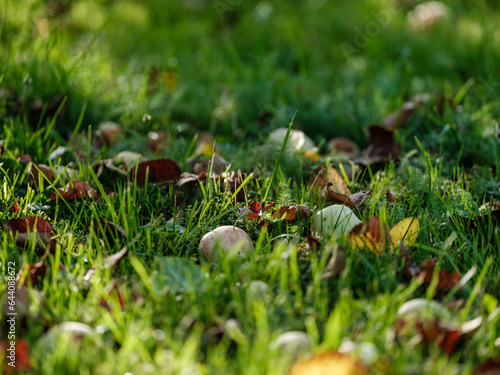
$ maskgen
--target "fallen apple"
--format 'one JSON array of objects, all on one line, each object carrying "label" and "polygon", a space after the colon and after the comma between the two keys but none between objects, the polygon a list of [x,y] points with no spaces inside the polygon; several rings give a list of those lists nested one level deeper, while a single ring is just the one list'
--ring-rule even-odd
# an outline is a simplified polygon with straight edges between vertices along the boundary
[{"label": "fallen apple", "polygon": [[214,262],[216,259],[216,250],[218,246],[223,251],[227,253],[235,251],[238,255],[242,255],[247,252],[251,253],[254,249],[254,246],[247,233],[237,227],[228,225],[230,226],[221,226],[204,235],[200,241],[199,248],[202,252],[207,260]]},{"label": "fallen apple", "polygon": [[358,224],[362,223],[352,211],[351,209],[343,205],[333,205],[324,208],[316,213],[313,218],[311,225],[311,231],[313,235],[330,235],[334,233],[338,238],[350,232]]},{"label": "fallen apple", "polygon": [[[314,142],[302,131],[298,130],[291,130],[288,138],[286,150],[289,152],[303,152],[307,150],[313,149],[315,146]],[[273,143],[281,145],[285,138],[288,128],[279,128],[272,131],[269,135],[268,140]]]},{"label": "fallen apple", "polygon": [[294,356],[304,356],[309,354],[310,348],[310,340],[308,334],[304,332],[300,331],[289,331],[282,334],[274,340],[271,344],[271,348],[274,349],[279,348],[281,351]]}]

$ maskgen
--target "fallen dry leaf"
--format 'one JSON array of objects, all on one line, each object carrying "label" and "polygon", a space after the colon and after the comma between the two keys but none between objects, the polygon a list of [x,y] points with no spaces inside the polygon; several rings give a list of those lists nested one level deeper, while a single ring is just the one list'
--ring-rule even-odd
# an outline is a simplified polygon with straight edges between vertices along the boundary
[{"label": "fallen dry leaf", "polygon": [[344,137],[336,137],[327,142],[327,146],[328,150],[341,154],[350,159],[353,159],[359,155],[359,149],[358,145],[349,139]]},{"label": "fallen dry leaf", "polygon": [[55,245],[55,241],[51,238],[56,234],[51,224],[46,220],[38,216],[29,216],[31,217],[11,219],[4,222],[4,226],[12,235],[16,237],[16,243],[24,245],[36,240],[38,248],[45,249],[47,244]]},{"label": "fallen dry leaf", "polygon": [[146,161],[138,164],[137,169],[132,169],[129,174],[131,181],[136,181],[138,186],[144,187],[147,181],[148,184],[162,184],[167,185],[178,181],[181,175],[181,170],[177,163],[170,159],[158,159],[156,160]]},{"label": "fallen dry leaf", "polygon": [[[405,275],[414,278],[419,277],[423,279],[424,284],[430,285],[433,279],[434,269],[437,263],[437,259],[427,259],[419,266],[414,262],[409,252],[403,242],[399,242],[399,247],[405,259],[405,267],[402,272]],[[438,279],[437,291],[440,295],[444,295],[461,282],[462,277],[457,271],[451,272],[440,270],[437,277]]]},{"label": "fallen dry leaf", "polygon": [[329,183],[326,190],[328,199],[326,200],[329,202],[344,204],[352,208],[358,209],[362,213],[366,207],[365,202],[371,196],[372,190],[369,191],[365,190],[352,194],[348,196],[334,191],[333,186]]},{"label": "fallen dry leaf", "polygon": [[396,145],[393,132],[383,126],[375,124],[368,127],[370,135],[370,143],[367,149],[363,152],[361,156],[354,160],[354,163],[365,166],[383,163],[389,160],[398,160],[397,155],[401,145]]},{"label": "fallen dry leaf", "polygon": [[364,221],[364,222],[355,226],[351,231],[349,235],[349,240],[352,246],[359,249],[368,249],[374,252],[378,255],[382,254],[391,242],[389,231],[390,230],[387,224],[383,224],[378,217],[372,216]]},{"label": "fallen dry leaf", "polygon": [[435,344],[449,356],[452,356],[457,346],[462,339],[470,338],[477,330],[483,321],[482,317],[477,318],[459,325],[443,321],[437,318],[429,321],[425,321],[417,319],[415,326],[422,337],[423,343],[428,347]]},{"label": "fallen dry leaf", "polygon": [[366,374],[368,370],[365,365],[348,354],[342,354],[336,351],[331,351],[316,355],[307,360],[300,360],[294,363],[289,371],[288,375],[357,375],[361,375]]},{"label": "fallen dry leaf", "polygon": [[42,164],[38,164],[30,163],[28,170],[28,184],[33,187],[39,187],[40,178],[44,187],[47,180],[52,181],[55,179],[54,173],[50,167],[46,165]]},{"label": "fallen dry leaf", "polygon": [[98,192],[85,182],[81,181],[72,181],[67,184],[64,188],[58,188],[56,192],[52,191],[50,195],[51,200],[55,200],[60,198],[70,200],[78,199],[83,198],[90,198],[94,200],[98,200],[100,196]]},{"label": "fallen dry leaf", "polygon": [[98,132],[104,139],[108,145],[114,144],[118,143],[122,136],[124,132],[123,128],[120,124],[110,121],[100,123],[99,127]]},{"label": "fallen dry leaf", "polygon": [[489,359],[487,360],[476,367],[474,369],[471,375],[500,375],[500,360],[496,359]]},{"label": "fallen dry leaf", "polygon": [[350,195],[351,192],[346,182],[340,173],[333,167],[330,164],[325,170],[324,166],[317,167],[313,172],[311,176],[310,183],[313,188],[325,188],[329,184],[331,184],[335,192],[346,195]]}]

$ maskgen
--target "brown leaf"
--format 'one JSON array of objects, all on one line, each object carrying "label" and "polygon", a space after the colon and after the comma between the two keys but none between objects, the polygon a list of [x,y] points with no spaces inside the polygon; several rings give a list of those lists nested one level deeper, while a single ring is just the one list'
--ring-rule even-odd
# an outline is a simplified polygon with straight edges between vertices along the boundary
[{"label": "brown leaf", "polygon": [[[406,261],[405,267],[402,271],[403,275],[409,276],[413,278],[421,277],[425,285],[430,285],[432,281],[434,273],[434,269],[438,261],[437,259],[427,259],[419,266],[414,262],[405,246],[400,241],[400,249]],[[440,270],[438,274],[438,280],[437,291],[441,294],[445,294],[455,287],[461,280],[461,276],[457,271],[451,272]]]},{"label": "brown leaf", "polygon": [[465,339],[471,337],[477,330],[484,320],[480,317],[476,318],[460,325],[444,322],[437,318],[435,318],[429,321],[424,321],[420,319],[417,319],[415,326],[422,337],[424,344],[428,347],[435,344],[449,356],[451,357],[459,343]]},{"label": "brown leaf", "polygon": [[327,146],[329,150],[334,151],[343,155],[351,159],[359,155],[359,148],[356,143],[355,143],[349,139],[342,137],[337,137],[332,139],[328,142]]},{"label": "brown leaf", "polygon": [[177,163],[170,159],[159,159],[157,160],[147,161],[139,163],[137,167],[137,173],[135,169],[130,171],[129,176],[132,181],[137,181],[137,185],[141,187],[145,187],[146,181],[150,184],[171,184],[179,180],[181,174],[181,170]]},{"label": "brown leaf", "polygon": [[96,200],[100,197],[98,192],[85,182],[81,181],[72,181],[67,184],[64,188],[58,188],[57,193],[52,191],[50,195],[52,201],[60,198],[65,199],[71,200],[83,198],[90,198]]},{"label": "brown leaf", "polygon": [[383,163],[389,160],[398,160],[397,155],[401,145],[395,145],[394,133],[390,130],[380,125],[375,124],[368,127],[370,135],[370,143],[367,149],[362,154],[360,157],[354,160],[354,164],[364,165],[364,166]]},{"label": "brown leaf", "polygon": [[352,194],[348,196],[347,195],[335,192],[332,185],[328,184],[327,189],[328,197],[327,201],[335,203],[344,204],[352,208],[356,208],[362,213],[366,207],[365,202],[371,196],[372,190],[369,191],[363,190],[357,193]]},{"label": "brown leaf", "polygon": [[45,186],[46,180],[53,181],[55,177],[53,171],[49,166],[42,164],[38,164],[30,163],[28,170],[28,184],[33,187],[39,187],[39,178],[43,182],[43,186]]},{"label": "brown leaf", "polygon": [[297,219],[297,215],[298,209],[294,206],[282,206],[275,211],[272,216],[273,218],[288,221],[292,221]]},{"label": "brown leaf", "polygon": [[487,360],[476,367],[474,369],[471,375],[500,375],[500,360],[496,359],[489,359]]},{"label": "brown leaf", "polygon": [[[451,272],[440,270],[438,276],[438,283],[437,287],[438,291],[445,292],[449,291],[459,283],[461,279],[461,275],[457,271]],[[434,268],[437,263],[437,259],[426,259],[420,266],[422,271],[418,277],[423,277],[424,284],[430,285],[432,281],[434,270]]]},{"label": "brown leaf", "polygon": [[338,193],[350,196],[351,192],[346,182],[340,173],[333,167],[330,165],[325,169],[322,165],[314,170],[311,176],[310,182],[313,188],[325,188],[330,183],[334,191]]},{"label": "brown leaf", "polygon": [[107,121],[100,124],[98,130],[108,145],[114,144],[118,143],[124,132],[123,127],[119,124],[111,121]]},{"label": "brown leaf", "polygon": [[403,104],[401,108],[397,111],[391,114],[386,116],[383,121],[384,126],[388,129],[393,130],[397,129],[402,128],[406,125],[406,123],[414,111],[417,107],[416,103],[412,101]]},{"label": "brown leaf", "polygon": [[37,216],[30,216],[30,217],[5,220],[4,225],[5,229],[7,230],[17,238],[17,243],[23,245],[27,244],[35,240],[39,248],[45,249],[48,243],[53,243],[52,237],[55,236],[55,232],[51,224],[46,220]]},{"label": "brown leaf", "polygon": [[361,249],[366,248],[374,252],[378,255],[382,254],[388,247],[391,242],[389,233],[390,229],[388,225],[383,225],[378,217],[372,216],[364,221],[363,223],[359,224],[352,229],[349,235],[349,239],[352,246]]}]

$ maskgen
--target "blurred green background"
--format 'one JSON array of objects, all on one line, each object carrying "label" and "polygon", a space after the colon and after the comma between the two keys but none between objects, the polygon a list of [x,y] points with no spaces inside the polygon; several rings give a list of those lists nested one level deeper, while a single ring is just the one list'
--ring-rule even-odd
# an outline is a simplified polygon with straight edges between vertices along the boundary
[{"label": "blurred green background", "polygon": [[[112,120],[137,131],[164,129],[174,132],[208,130],[230,140],[261,139],[272,129],[287,124],[297,109],[296,125],[316,141],[341,135],[349,137],[362,145],[367,143],[365,127],[400,107],[403,102],[420,93],[443,93],[453,96],[472,78],[474,83],[468,91],[463,103],[473,113],[499,97],[500,15],[498,1],[442,1],[446,14],[431,25],[412,25],[408,20],[421,2],[383,0],[329,1],[323,0],[268,2],[232,0],[137,1],[125,0],[3,0],[1,7],[0,99],[2,119],[20,116],[22,121],[37,125],[44,109],[46,119],[55,112],[62,99],[67,96],[67,102],[58,121],[58,130],[68,134],[75,125],[85,103],[87,104],[83,126],[97,126],[101,121]],[[493,105],[489,117],[498,119],[498,106]],[[151,115],[151,121],[145,121],[145,114]]]}]

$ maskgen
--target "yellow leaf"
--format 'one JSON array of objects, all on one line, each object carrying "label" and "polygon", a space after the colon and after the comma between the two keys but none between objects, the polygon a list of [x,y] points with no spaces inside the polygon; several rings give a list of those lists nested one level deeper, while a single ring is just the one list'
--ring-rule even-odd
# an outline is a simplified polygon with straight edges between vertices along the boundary
[{"label": "yellow leaf", "polygon": [[408,247],[416,242],[420,228],[418,218],[410,217],[404,219],[394,226],[390,231],[390,235],[392,242],[393,248],[398,248],[400,242],[403,241],[404,245]]},{"label": "yellow leaf", "polygon": [[359,375],[366,374],[368,370],[365,365],[352,357],[348,354],[343,354],[333,351],[314,356],[308,360],[295,362],[289,372],[289,375],[329,375],[333,374],[338,375]]},{"label": "yellow leaf", "polygon": [[317,151],[309,149],[305,151],[304,156],[306,158],[313,161],[319,161],[321,160],[321,156],[319,155]]}]

